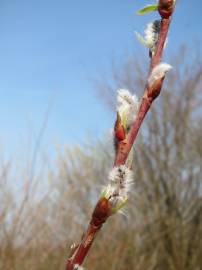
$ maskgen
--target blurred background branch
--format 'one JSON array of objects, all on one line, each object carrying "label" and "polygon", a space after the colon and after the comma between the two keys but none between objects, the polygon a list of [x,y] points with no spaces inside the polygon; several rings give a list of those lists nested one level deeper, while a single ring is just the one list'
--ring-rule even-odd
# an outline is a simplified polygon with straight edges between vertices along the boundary
[{"label": "blurred background branch", "polygon": [[[85,263],[87,269],[109,269],[123,270],[128,269],[140,270],[144,269],[159,270],[192,270],[201,269],[202,261],[202,189],[201,185],[202,169],[202,123],[201,100],[202,76],[202,60],[198,49],[192,49],[193,57],[187,59],[190,49],[183,45],[169,62],[175,67],[175,71],[168,75],[165,81],[164,90],[148,115],[136,142],[135,167],[135,192],[132,196],[131,205],[128,210],[129,214],[124,223],[122,216],[111,218],[105,227],[106,233],[99,236]],[[23,213],[19,214],[19,210],[27,191],[28,174],[18,167],[18,174],[15,174],[14,165],[15,160],[5,161],[1,158],[0,196],[0,270],[47,270],[64,269],[66,259],[69,248],[73,241],[78,241],[99,194],[101,187],[106,181],[103,177],[103,172],[107,172],[112,165],[109,161],[113,161],[113,151],[110,137],[98,141],[91,139],[85,145],[71,147],[67,145],[65,149],[58,150],[54,163],[50,167],[46,158],[43,163],[47,165],[45,172],[36,171],[33,185]],[[109,76],[110,80],[98,79],[94,89],[99,93],[101,85],[106,94],[102,93],[104,105],[113,104],[115,89],[123,87],[140,91],[143,87],[145,75],[144,64],[131,56],[124,63],[114,66]],[[16,178],[22,178],[24,182],[20,190],[15,189],[10,180]],[[96,188],[91,189],[92,183],[96,183]],[[148,144],[148,138],[152,143]]]}]

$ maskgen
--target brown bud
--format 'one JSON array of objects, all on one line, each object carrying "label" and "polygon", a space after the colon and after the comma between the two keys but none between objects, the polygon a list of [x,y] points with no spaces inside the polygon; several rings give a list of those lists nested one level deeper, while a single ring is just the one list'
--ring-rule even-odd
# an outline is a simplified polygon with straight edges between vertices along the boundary
[{"label": "brown bud", "polygon": [[157,80],[156,80],[154,84],[148,88],[148,97],[152,99],[153,100],[158,97],[158,96],[160,93],[161,88],[163,80],[164,80],[164,77],[159,79]]},{"label": "brown bud", "polygon": [[118,112],[117,113],[117,119],[115,123],[114,130],[115,136],[118,141],[121,141],[125,139],[125,130],[121,120],[121,118]]},{"label": "brown bud", "polygon": [[174,8],[174,0],[160,0],[159,3],[158,9],[159,13],[160,14],[162,18],[166,18],[166,19],[170,17],[172,15]]},{"label": "brown bud", "polygon": [[95,208],[93,213],[92,218],[93,225],[98,226],[102,225],[106,220],[109,217],[110,213],[110,209],[108,200],[106,198],[102,197],[98,202]]}]

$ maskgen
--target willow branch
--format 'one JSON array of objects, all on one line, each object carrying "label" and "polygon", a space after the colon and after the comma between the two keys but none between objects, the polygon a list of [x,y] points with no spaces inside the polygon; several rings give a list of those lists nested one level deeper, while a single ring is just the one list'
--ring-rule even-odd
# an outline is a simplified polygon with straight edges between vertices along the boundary
[{"label": "willow branch", "polygon": [[[152,103],[157,97],[160,94],[164,79],[164,76],[156,80],[154,84],[150,85],[148,82],[150,76],[155,68],[161,61],[162,56],[165,43],[169,28],[174,7],[174,0],[160,0],[158,10],[161,16],[161,28],[157,45],[154,55],[149,54],[151,58],[150,68],[147,81],[137,115],[128,132],[127,135],[119,140],[116,146],[116,152],[114,164],[114,167],[124,165],[129,155],[131,149],[137,136],[138,132],[143,121],[146,115],[150,108]],[[109,202],[110,201],[102,196],[97,203],[94,210],[90,221],[87,229],[82,238],[80,243],[77,246],[73,247],[70,255],[67,261],[66,270],[71,270],[78,269],[83,262],[97,234],[100,230],[102,226],[105,222],[112,214]]]}]

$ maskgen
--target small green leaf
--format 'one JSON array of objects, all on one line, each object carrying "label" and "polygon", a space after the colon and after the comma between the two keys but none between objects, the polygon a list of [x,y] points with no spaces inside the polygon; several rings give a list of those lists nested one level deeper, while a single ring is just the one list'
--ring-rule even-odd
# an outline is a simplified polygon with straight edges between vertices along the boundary
[{"label": "small green leaf", "polygon": [[149,47],[148,43],[144,37],[140,34],[137,32],[135,32],[135,34],[139,42],[143,45],[147,47]]},{"label": "small green leaf", "polygon": [[154,4],[152,5],[148,5],[138,11],[137,12],[138,15],[143,15],[150,12],[156,11],[158,8],[158,4]]},{"label": "small green leaf", "polygon": [[123,208],[126,204],[128,200],[128,198],[126,198],[121,202],[117,205],[117,206],[112,209],[112,214],[115,214],[116,213]]},{"label": "small green leaf", "polygon": [[101,194],[101,198],[109,199],[110,194],[109,193],[106,187],[102,190]]}]

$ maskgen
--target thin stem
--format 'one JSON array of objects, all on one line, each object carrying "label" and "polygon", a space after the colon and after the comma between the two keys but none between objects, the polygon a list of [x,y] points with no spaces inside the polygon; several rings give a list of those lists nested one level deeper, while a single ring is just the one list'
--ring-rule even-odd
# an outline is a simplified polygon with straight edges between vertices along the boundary
[{"label": "thin stem", "polygon": [[81,241],[81,242],[77,248],[72,256],[68,259],[67,263],[66,270],[74,270],[75,263],[81,265],[87,254],[92,244],[97,233],[101,228],[101,226],[97,227],[90,223],[84,236]]},{"label": "thin stem", "polygon": [[[108,210],[108,202],[102,200],[102,197],[98,202],[93,212],[91,220],[85,233],[80,243],[73,253],[67,261],[66,270],[74,270],[74,266],[77,264],[81,265],[85,258],[94,240],[97,233],[101,228],[103,224],[108,218],[110,216]],[[119,142],[117,148],[115,159],[114,166],[124,165],[129,154],[133,144],[136,138],[141,125],[147,113],[150,108],[153,101],[159,94],[161,90],[164,79],[159,82],[156,92],[152,92],[148,84],[146,84],[143,97],[140,106],[138,114],[134,122],[131,127],[127,136],[125,140]],[[167,18],[163,18],[161,21],[161,30],[157,47],[156,52],[151,59],[150,69],[148,78],[155,66],[159,64],[162,58],[163,50],[170,24],[171,20],[171,15]],[[104,207],[102,206],[104,202]]]}]

